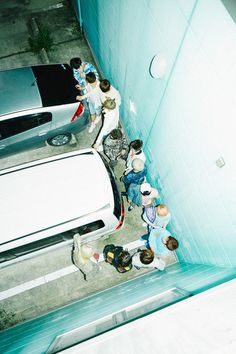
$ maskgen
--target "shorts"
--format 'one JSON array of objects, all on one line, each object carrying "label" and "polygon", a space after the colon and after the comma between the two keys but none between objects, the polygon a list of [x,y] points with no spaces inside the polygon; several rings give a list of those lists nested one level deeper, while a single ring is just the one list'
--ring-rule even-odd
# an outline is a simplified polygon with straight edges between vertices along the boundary
[{"label": "shorts", "polygon": [[101,106],[95,108],[94,103],[93,104],[90,100],[88,103],[89,109],[91,115],[95,115],[95,114],[99,116],[100,114],[101,116]]}]

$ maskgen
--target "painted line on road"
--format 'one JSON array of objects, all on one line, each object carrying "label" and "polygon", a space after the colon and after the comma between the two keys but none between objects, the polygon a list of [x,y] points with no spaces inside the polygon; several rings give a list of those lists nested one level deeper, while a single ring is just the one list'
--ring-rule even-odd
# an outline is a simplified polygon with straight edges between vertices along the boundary
[{"label": "painted line on road", "polygon": [[[67,275],[68,275],[80,270],[74,265],[69,265],[71,266],[66,267],[54,272],[47,274],[43,276],[27,282],[14,287],[4,291],[0,292],[0,301],[1,301],[24,292],[32,289],[41,285],[43,285]],[[143,242],[139,240],[138,240],[131,242],[123,246],[125,249],[132,250],[141,246],[143,246]],[[99,260],[98,261],[99,263],[105,260],[104,259],[102,252],[99,256]]]}]

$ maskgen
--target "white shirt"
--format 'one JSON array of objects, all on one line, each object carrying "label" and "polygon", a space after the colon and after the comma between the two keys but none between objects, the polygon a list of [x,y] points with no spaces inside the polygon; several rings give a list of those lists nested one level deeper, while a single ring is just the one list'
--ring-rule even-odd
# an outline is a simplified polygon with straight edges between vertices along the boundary
[{"label": "white shirt", "polygon": [[86,98],[94,105],[94,108],[100,107],[101,106],[100,93],[99,83],[100,83],[97,79],[96,84],[97,85],[92,86],[92,85],[87,83],[86,86],[86,91],[87,93],[83,96]]},{"label": "white shirt", "polygon": [[154,256],[154,260],[149,264],[143,264],[140,260],[140,253],[136,253],[132,258],[132,265],[135,266],[142,268],[156,268],[160,270],[164,270],[166,265],[164,261],[162,259],[155,257]]},{"label": "white shirt", "polygon": [[103,125],[101,130],[100,130],[99,134],[95,143],[96,145],[100,145],[105,136],[109,134],[112,130],[117,128],[118,127],[119,119],[119,110],[120,109],[116,108],[112,110],[107,110],[106,113],[104,113]]},{"label": "white shirt", "polygon": [[110,90],[107,92],[102,92],[100,89],[100,99],[103,104],[105,102],[107,98],[115,99],[116,105],[116,107],[119,107],[121,103],[121,99],[119,91],[117,90],[112,86],[110,86]]},{"label": "white shirt", "polygon": [[135,158],[139,158],[140,159],[145,163],[146,159],[146,157],[143,151],[136,153],[135,154],[135,150],[132,148],[131,148],[128,155],[126,162],[126,172],[131,171],[132,169],[132,162]]},{"label": "white shirt", "polygon": [[149,205],[152,204],[154,199],[159,197],[159,194],[157,190],[153,188],[151,188],[151,193],[148,195],[142,195],[142,204],[144,207]]}]

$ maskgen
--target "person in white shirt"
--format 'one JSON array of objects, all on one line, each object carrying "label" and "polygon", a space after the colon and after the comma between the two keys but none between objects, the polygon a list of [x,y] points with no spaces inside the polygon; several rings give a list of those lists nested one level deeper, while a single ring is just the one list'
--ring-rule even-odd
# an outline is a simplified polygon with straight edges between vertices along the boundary
[{"label": "person in white shirt", "polygon": [[132,162],[135,158],[139,158],[140,159],[145,163],[146,159],[146,157],[143,151],[142,152],[143,141],[139,139],[136,139],[130,143],[130,148],[126,162],[126,167],[125,174],[128,174],[132,169]]},{"label": "person in white shirt", "polygon": [[107,98],[115,99],[116,104],[119,109],[121,103],[121,99],[119,91],[117,90],[111,85],[109,80],[105,79],[103,80],[101,80],[99,85],[101,92],[100,91],[101,98],[101,102],[104,103]]},{"label": "person in white shirt", "polygon": [[[115,100],[116,106],[116,107],[119,111],[119,107],[121,103],[121,98],[119,92],[110,84],[109,80],[104,79],[102,80],[101,80],[99,85],[100,91],[100,99],[102,106],[106,100],[109,99]],[[95,120],[95,124],[96,124],[100,121],[101,117],[102,116],[98,116]]]},{"label": "person in white shirt", "polygon": [[88,131],[90,133],[92,133],[95,128],[97,122],[100,120],[101,116],[101,106],[99,82],[93,72],[89,72],[86,76],[86,94],[79,96],[76,97],[77,100],[80,101],[87,98],[90,114],[91,119],[91,123],[90,127]]},{"label": "person in white shirt", "polygon": [[116,103],[114,99],[108,98],[103,104],[103,110],[102,108],[103,114],[103,123],[102,127],[94,144],[93,147],[94,148],[99,151],[102,151],[103,148],[102,145],[104,138],[114,129],[118,128],[119,120],[119,111],[117,107],[116,108]]},{"label": "person in white shirt", "polygon": [[138,250],[132,257],[132,264],[134,267],[138,269],[143,268],[156,268],[162,271],[163,270],[165,269],[165,262],[161,259],[157,257],[154,256],[154,252],[150,249],[145,249],[143,250]]}]

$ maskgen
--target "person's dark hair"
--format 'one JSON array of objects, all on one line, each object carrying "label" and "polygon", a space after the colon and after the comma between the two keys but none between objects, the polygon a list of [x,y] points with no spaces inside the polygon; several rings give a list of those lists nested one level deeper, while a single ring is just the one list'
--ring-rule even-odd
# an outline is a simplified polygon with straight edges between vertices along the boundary
[{"label": "person's dark hair", "polygon": [[105,79],[104,79],[100,81],[100,85],[99,85],[102,92],[104,92],[104,93],[109,91],[110,89],[110,84],[109,80]]},{"label": "person's dark hair", "polygon": [[170,251],[173,251],[177,249],[179,245],[178,241],[175,238],[171,236],[169,236],[167,241],[166,246]]},{"label": "person's dark hair", "polygon": [[110,133],[110,135],[111,139],[118,140],[122,139],[122,135],[123,137],[121,130],[119,129],[113,129]]},{"label": "person's dark hair", "polygon": [[142,150],[141,149],[143,145],[143,141],[139,139],[137,139],[135,140],[130,143],[130,147],[134,149],[136,151]]},{"label": "person's dark hair", "polygon": [[128,251],[124,250],[117,256],[117,260],[120,266],[125,267],[126,267],[130,265],[132,261],[132,257]]},{"label": "person's dark hair", "polygon": [[141,263],[145,264],[145,265],[149,264],[153,261],[154,257],[154,252],[152,250],[148,249],[146,250],[142,250],[140,254],[140,259]]},{"label": "person's dark hair", "polygon": [[89,83],[94,83],[96,80],[96,75],[92,72],[88,72],[86,75],[86,81]]},{"label": "person's dark hair", "polygon": [[151,194],[151,191],[145,191],[140,193],[144,196],[146,196]]},{"label": "person's dark hair", "polygon": [[76,57],[77,58],[73,58],[70,60],[70,64],[71,68],[78,69],[79,69],[82,63],[82,60],[80,58]]}]

